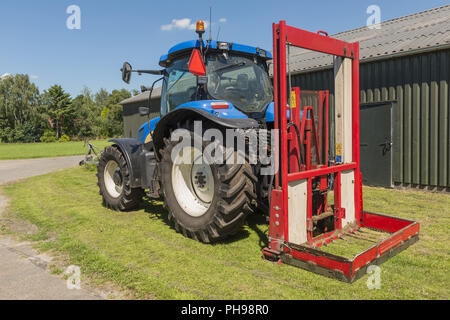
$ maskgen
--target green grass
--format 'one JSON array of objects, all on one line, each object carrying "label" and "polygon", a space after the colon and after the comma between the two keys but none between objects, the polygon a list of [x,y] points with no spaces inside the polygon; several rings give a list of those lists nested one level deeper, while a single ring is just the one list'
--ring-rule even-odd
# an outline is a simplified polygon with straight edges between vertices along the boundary
[{"label": "green grass", "polygon": [[[50,143],[31,143],[27,144],[23,143],[0,143],[0,160],[26,159],[37,158],[57,157],[62,156],[82,155],[86,153],[87,149],[82,141],[61,142]],[[106,146],[110,144],[107,140],[94,140],[90,142],[101,150]]]},{"label": "green grass", "polygon": [[93,283],[113,283],[138,298],[177,299],[450,299],[450,265],[450,196],[445,194],[365,188],[365,206],[367,210],[413,219],[421,222],[421,239],[411,247],[381,265],[381,290],[369,290],[366,285],[367,275],[353,284],[344,283],[290,266],[274,264],[261,260],[261,249],[266,240],[267,226],[257,218],[251,218],[248,225],[226,243],[207,245],[190,240],[175,232],[167,223],[167,213],[159,201],[148,202],[142,210],[126,213],[109,211],[102,207],[94,173],[81,168],[77,168],[32,178],[23,182],[5,187],[6,194],[12,198],[8,218],[18,217],[29,221],[38,226],[41,231],[30,237],[41,250],[55,250],[69,257],[67,263],[79,265],[84,275],[88,275]]}]

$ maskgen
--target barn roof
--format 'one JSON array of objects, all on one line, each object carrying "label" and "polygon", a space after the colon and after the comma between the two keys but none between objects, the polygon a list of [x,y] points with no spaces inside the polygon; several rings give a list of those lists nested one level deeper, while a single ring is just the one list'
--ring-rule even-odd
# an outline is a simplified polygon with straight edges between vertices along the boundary
[{"label": "barn roof", "polygon": [[[134,103],[148,101],[149,95],[149,91],[147,91],[145,92],[140,94],[124,100],[119,103],[122,105],[126,105]],[[155,87],[152,92],[152,99],[157,99],[161,97],[161,92],[162,88],[160,87]]]},{"label": "barn roof", "polygon": [[[364,62],[409,54],[446,47],[450,47],[450,4],[440,7],[385,21],[380,23],[379,29],[370,29],[366,26],[332,35],[332,37],[348,42],[360,42],[360,61]],[[332,65],[332,56],[293,47],[290,50],[290,70],[294,73],[299,73],[316,69],[327,68]]]}]

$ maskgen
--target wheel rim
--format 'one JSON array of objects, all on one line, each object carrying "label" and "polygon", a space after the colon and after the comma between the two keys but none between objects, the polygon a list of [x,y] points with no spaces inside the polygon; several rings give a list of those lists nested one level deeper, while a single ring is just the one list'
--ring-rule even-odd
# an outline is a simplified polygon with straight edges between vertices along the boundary
[{"label": "wheel rim", "polygon": [[[194,148],[190,147],[185,147],[176,156],[173,162],[172,171],[172,184],[174,193],[180,207],[189,215],[193,217],[201,217],[207,212],[212,202],[214,195],[214,177],[210,166],[206,164],[196,164],[194,158]],[[199,155],[198,160],[201,156],[201,152],[196,151]],[[191,155],[187,157],[181,155]],[[186,157],[190,160],[186,162]]]},{"label": "wheel rim", "polygon": [[118,198],[122,194],[123,188],[123,177],[119,166],[117,162],[113,160],[110,160],[105,167],[104,174],[104,179],[105,187],[110,196],[114,198]]}]

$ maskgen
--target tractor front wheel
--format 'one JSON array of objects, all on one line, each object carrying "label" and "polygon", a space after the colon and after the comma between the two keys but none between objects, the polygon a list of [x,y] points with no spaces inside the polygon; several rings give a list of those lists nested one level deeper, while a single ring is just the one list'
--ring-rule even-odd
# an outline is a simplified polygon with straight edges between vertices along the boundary
[{"label": "tractor front wheel", "polygon": [[143,190],[140,188],[131,188],[129,170],[127,163],[121,151],[115,146],[110,146],[105,148],[99,159],[97,176],[99,189],[103,199],[103,204],[107,207],[114,210],[126,211],[136,208],[139,204],[144,194]]},{"label": "tractor front wheel", "polygon": [[[207,164],[202,162],[203,150],[196,150],[196,145],[205,147],[206,143],[201,140],[197,145],[193,140],[202,138],[195,136],[193,132],[189,129],[192,140],[191,146],[179,147],[180,141],[176,142],[165,139],[165,146],[162,151],[162,160],[160,164],[160,175],[162,183],[165,205],[168,210],[169,220],[174,224],[177,231],[190,238],[207,243],[222,239],[235,233],[245,222],[247,215],[254,210],[254,205],[256,197],[256,185],[257,179],[250,164],[246,161],[240,164],[236,163],[230,164]],[[229,155],[236,158],[237,152],[233,149]]]}]

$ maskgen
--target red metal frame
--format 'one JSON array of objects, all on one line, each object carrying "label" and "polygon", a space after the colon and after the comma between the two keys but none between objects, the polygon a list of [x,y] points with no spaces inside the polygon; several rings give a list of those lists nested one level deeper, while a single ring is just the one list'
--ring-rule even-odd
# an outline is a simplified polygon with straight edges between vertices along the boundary
[{"label": "red metal frame", "polygon": [[[263,250],[263,256],[267,259],[284,262],[315,271],[322,274],[351,282],[363,274],[368,265],[382,262],[389,256],[395,254],[416,241],[419,233],[419,224],[415,222],[363,211],[362,194],[362,180],[360,170],[359,103],[359,43],[349,43],[322,35],[287,26],[284,20],[277,24],[273,24],[273,34],[275,127],[281,134],[275,145],[277,166],[280,170],[275,178],[275,187],[271,195],[269,238],[269,246]],[[301,91],[297,88],[292,88],[296,95],[296,104],[290,107],[290,121],[296,123],[300,127],[300,142],[296,137],[296,131],[292,128],[288,130],[287,107],[287,93],[286,46],[288,45],[352,59],[352,162],[328,167],[328,108],[324,109],[326,116],[322,115],[322,106],[319,110],[319,132],[326,135],[324,139],[318,139],[312,107],[305,107],[300,126],[299,113]],[[392,233],[389,237],[350,259],[328,254],[315,248],[343,236],[342,220],[345,216],[345,211],[342,207],[341,172],[353,169],[355,184],[354,193],[355,211],[355,225],[348,225],[344,232],[351,233],[362,227]],[[307,179],[307,243],[300,245],[289,243],[288,183],[301,179]],[[318,206],[318,212],[313,212],[312,184],[320,180],[320,191],[324,188],[323,184],[329,175],[334,175],[334,186],[335,198],[332,215],[334,216],[334,230],[315,237],[313,236],[312,221],[313,215],[327,211],[326,196],[317,200],[323,203]],[[311,143],[316,145],[318,165],[311,165]],[[298,159],[304,143],[306,147],[306,163],[298,167]],[[328,104],[328,92],[319,92],[319,102]],[[321,142],[325,144],[323,150]],[[324,152],[321,157],[319,151]]]},{"label": "red metal frame", "polygon": [[304,246],[290,245],[288,249],[281,257],[281,261],[290,264],[347,282],[352,282],[364,275],[369,265],[378,264],[382,263],[390,257],[400,252],[418,240],[419,226],[417,222],[396,218],[368,212],[363,212],[364,222],[364,226],[370,228],[391,233],[388,238],[370,247],[363,252],[350,259],[338,256]]}]

